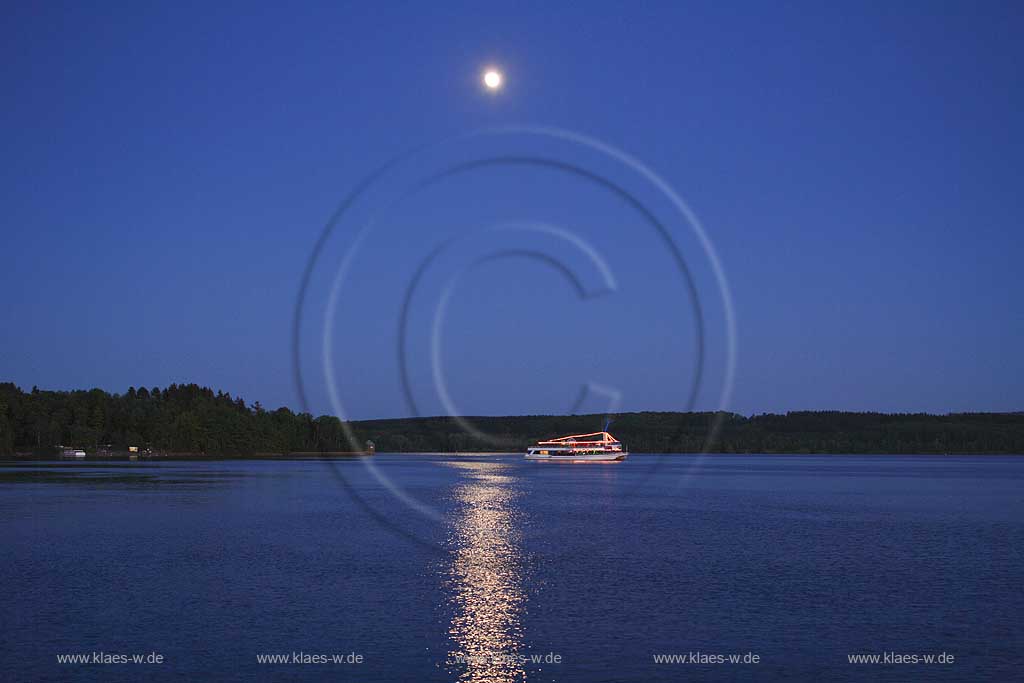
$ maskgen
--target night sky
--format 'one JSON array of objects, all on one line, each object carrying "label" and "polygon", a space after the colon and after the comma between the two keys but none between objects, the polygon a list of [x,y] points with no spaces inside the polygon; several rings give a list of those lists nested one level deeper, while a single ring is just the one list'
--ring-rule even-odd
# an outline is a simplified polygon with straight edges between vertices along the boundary
[{"label": "night sky", "polygon": [[[420,414],[445,413],[430,363],[432,325],[440,324],[439,357],[450,404],[462,415],[556,413],[569,410],[587,382],[610,389],[576,406],[582,411],[728,408],[744,414],[809,409],[949,412],[1024,410],[1024,39],[1021,3],[479,3],[274,3],[7,3],[0,27],[2,222],[0,380],[48,389],[203,384],[271,406],[302,407],[293,369],[293,319],[305,268],[325,226],[344,198],[375,169],[411,150],[477,130],[516,125],[555,127],[625,151],[667,183],[698,216],[728,281],[736,328],[735,382],[723,393],[728,361],[727,305],[699,239],[634,172],[588,149],[527,134],[498,145],[486,135],[409,158],[368,199],[363,216],[375,221],[356,251],[357,219],[338,224],[312,270],[299,352],[310,410],[331,412],[326,376],[331,376],[348,418],[410,415],[401,375],[399,332],[405,322],[407,386]],[[681,271],[643,214],[607,187],[555,166],[510,163],[480,166],[427,185],[417,184],[446,163],[493,152],[549,155],[579,165],[617,187],[637,187],[641,203],[667,218],[692,275],[705,324],[705,360],[695,402],[689,401],[696,368],[695,315]],[[571,273],[587,271],[586,252],[608,267],[615,285],[602,296],[580,298]],[[353,263],[328,322],[322,313],[332,279],[348,253]],[[506,87],[486,93],[480,77],[488,65],[502,69]],[[331,341],[327,372],[321,359],[323,339]],[[422,286],[403,303],[420,268]],[[447,291],[445,315],[433,317]],[[388,205],[388,186],[402,197]]]}]

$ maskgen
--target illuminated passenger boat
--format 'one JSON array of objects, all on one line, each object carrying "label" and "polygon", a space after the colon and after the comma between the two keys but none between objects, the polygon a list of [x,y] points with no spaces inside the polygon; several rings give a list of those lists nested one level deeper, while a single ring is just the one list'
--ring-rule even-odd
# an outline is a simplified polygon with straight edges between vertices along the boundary
[{"label": "illuminated passenger boat", "polygon": [[558,462],[613,462],[622,461],[628,454],[623,444],[606,431],[588,434],[568,436],[542,441],[528,448],[525,459],[532,460]]}]

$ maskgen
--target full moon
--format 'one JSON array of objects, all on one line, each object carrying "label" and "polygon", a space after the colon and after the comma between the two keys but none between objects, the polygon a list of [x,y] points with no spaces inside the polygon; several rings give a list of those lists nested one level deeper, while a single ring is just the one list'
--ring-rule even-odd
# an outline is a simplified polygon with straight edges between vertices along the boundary
[{"label": "full moon", "polygon": [[491,90],[498,90],[502,86],[503,78],[502,74],[498,71],[494,69],[488,69],[483,75],[483,82],[486,87]]}]

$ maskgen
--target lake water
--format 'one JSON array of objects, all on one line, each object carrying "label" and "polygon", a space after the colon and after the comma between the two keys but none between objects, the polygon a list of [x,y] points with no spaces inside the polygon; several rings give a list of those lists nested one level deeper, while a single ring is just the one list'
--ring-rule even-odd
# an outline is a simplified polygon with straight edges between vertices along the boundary
[{"label": "lake water", "polygon": [[[779,680],[1020,680],[1024,674],[1024,457],[780,456],[634,456],[615,466],[526,463],[518,456],[379,455],[367,461],[298,461],[3,463],[0,467],[0,583],[0,680],[298,680],[322,678],[368,681],[676,681],[689,678]],[[849,664],[848,654],[885,654],[946,656],[943,663]],[[161,663],[58,663],[58,655],[96,655],[160,655]],[[698,661],[657,663],[654,656],[692,654]],[[270,654],[310,662],[260,663]],[[313,655],[344,661],[314,664]]]}]

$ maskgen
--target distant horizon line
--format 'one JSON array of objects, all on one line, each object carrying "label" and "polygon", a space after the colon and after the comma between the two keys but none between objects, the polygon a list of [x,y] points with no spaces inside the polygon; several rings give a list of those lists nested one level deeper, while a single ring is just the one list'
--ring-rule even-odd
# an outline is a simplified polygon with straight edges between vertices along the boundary
[{"label": "distant horizon line", "polygon": [[[653,413],[694,415],[724,413],[748,418],[769,415],[784,415],[806,413],[834,413],[900,416],[916,415],[937,417],[961,415],[1023,415],[1024,410],[983,410],[951,411],[944,412],[864,410],[821,408],[814,409],[804,408],[785,410],[781,412],[767,411],[744,413],[726,409],[704,410],[665,410],[653,409],[590,413],[541,413],[467,414],[453,415],[447,414],[375,417],[341,420],[348,423],[411,420],[495,418],[560,417],[591,417]],[[250,408],[260,404],[260,408],[270,413],[284,408],[296,414],[306,413],[318,417],[328,416],[338,417],[329,413],[315,414],[306,410],[298,410],[288,405],[282,405],[272,409],[265,408],[259,400],[250,402],[240,395],[194,382],[172,382],[162,387],[155,385],[151,387],[131,385],[123,392],[113,392],[99,387],[72,389],[44,389],[34,384],[28,391],[14,381],[0,382],[9,383],[23,393],[30,394],[34,391],[68,394],[78,392],[86,393],[97,390],[114,396],[125,395],[132,391],[144,390],[150,394],[155,388],[162,392],[173,386],[180,387],[193,386],[219,394],[224,394],[236,400],[240,399]]]}]

